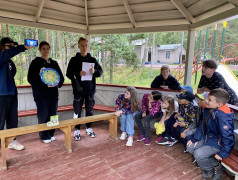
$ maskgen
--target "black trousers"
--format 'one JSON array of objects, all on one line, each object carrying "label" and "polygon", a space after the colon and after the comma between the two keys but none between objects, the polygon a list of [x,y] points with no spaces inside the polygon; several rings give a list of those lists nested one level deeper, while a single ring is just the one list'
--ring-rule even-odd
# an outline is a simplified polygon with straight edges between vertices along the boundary
[{"label": "black trousers", "polygon": [[[42,98],[42,99],[35,101],[36,102],[37,110],[38,124],[47,123],[49,120],[50,122],[50,116],[53,116],[57,114],[58,100],[51,100]],[[51,139],[52,136],[54,136],[55,129],[51,129],[53,130],[48,130],[39,132],[39,135],[41,140],[47,140]]]},{"label": "black trousers", "polygon": [[[74,113],[78,115],[78,118],[82,117],[81,116],[81,114],[83,103],[85,103],[86,116],[92,116],[93,114],[93,108],[95,104],[94,95],[74,95],[73,108],[74,106]],[[93,123],[86,123],[86,128],[90,128],[92,124]],[[80,129],[80,125],[76,125],[75,128],[79,130]]]},{"label": "black trousers", "polygon": [[7,95],[5,96],[0,96],[0,130],[2,130],[4,129],[5,121],[6,123],[6,127],[7,129],[16,128],[18,127],[18,102],[17,95]]}]

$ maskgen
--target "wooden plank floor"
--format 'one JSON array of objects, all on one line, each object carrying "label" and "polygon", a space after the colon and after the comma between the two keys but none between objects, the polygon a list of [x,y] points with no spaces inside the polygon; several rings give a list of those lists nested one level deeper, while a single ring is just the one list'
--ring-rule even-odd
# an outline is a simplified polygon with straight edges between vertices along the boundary
[{"label": "wooden plank floor", "polygon": [[[143,142],[134,142],[133,147],[126,147],[125,145],[126,141],[117,140],[113,139],[108,136],[108,122],[99,122],[93,124],[93,130],[97,133],[97,138],[90,138],[86,135],[84,126],[82,126],[81,135],[81,141],[72,141],[72,147],[73,151],[70,155],[63,146],[63,140],[64,138],[62,132],[58,131],[55,132],[56,141],[49,144],[45,144],[40,141],[37,133],[20,136],[18,137],[18,141],[22,143],[25,147],[24,151],[7,150],[8,171],[0,170],[0,180],[13,180],[56,179],[62,180],[71,179],[75,180],[82,179],[107,180],[127,179],[132,180],[136,179],[141,180],[145,179],[172,180],[190,180],[194,179],[198,180],[202,179],[201,170],[195,166],[191,161],[191,155],[183,152],[183,147],[180,143],[170,147],[157,145],[155,142],[156,136],[152,135],[150,146],[145,146]],[[223,179],[227,180],[231,178],[223,173]],[[138,131],[136,129],[135,140],[138,135]],[[118,138],[121,133],[118,127]]]}]

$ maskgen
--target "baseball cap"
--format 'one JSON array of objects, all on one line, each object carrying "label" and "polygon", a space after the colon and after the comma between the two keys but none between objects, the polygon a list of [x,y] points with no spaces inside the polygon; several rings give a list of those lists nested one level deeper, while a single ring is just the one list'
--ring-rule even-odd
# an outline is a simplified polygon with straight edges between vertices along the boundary
[{"label": "baseball cap", "polygon": [[186,91],[181,93],[177,95],[176,95],[178,99],[185,99],[191,102],[195,99],[195,97],[193,93],[189,91]]},{"label": "baseball cap", "polygon": [[187,85],[183,86],[181,88],[187,91],[189,91],[193,93],[193,88],[191,86]]},{"label": "baseball cap", "polygon": [[18,43],[13,41],[12,39],[8,37],[5,37],[1,39],[0,44],[1,45],[5,45],[7,43],[13,43],[14,45],[18,45]]},{"label": "baseball cap", "polygon": [[201,94],[196,94],[197,97],[203,100],[206,100],[209,94],[209,92],[205,92]]}]

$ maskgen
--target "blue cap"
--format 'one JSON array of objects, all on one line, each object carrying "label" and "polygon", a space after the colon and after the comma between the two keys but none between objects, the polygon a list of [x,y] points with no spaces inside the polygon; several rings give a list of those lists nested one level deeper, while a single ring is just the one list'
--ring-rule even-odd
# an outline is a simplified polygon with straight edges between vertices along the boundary
[{"label": "blue cap", "polygon": [[183,89],[187,91],[189,91],[193,93],[193,88],[191,86],[187,85],[183,86],[182,85],[182,89]]}]

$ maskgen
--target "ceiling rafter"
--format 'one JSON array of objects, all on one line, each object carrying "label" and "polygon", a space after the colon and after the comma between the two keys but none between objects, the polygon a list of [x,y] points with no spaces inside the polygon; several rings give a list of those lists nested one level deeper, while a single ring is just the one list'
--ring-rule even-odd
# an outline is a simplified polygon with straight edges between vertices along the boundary
[{"label": "ceiling rafter", "polygon": [[171,0],[171,1],[175,6],[183,15],[191,24],[196,22],[195,18],[194,18],[184,6],[180,0]]},{"label": "ceiling rafter", "polygon": [[39,0],[39,2],[35,17],[34,22],[38,22],[40,16],[45,2],[45,0]]},{"label": "ceiling rafter", "polygon": [[87,0],[84,0],[85,4],[85,12],[86,24],[87,32],[89,30],[89,26],[88,15],[88,7]]},{"label": "ceiling rafter", "polygon": [[128,0],[122,0],[124,5],[129,17],[132,24],[134,28],[138,26],[137,25],[134,17],[131,10],[130,6],[128,2]]},{"label": "ceiling rafter", "polygon": [[236,0],[227,0],[227,1],[236,6],[238,6],[238,1]]}]

